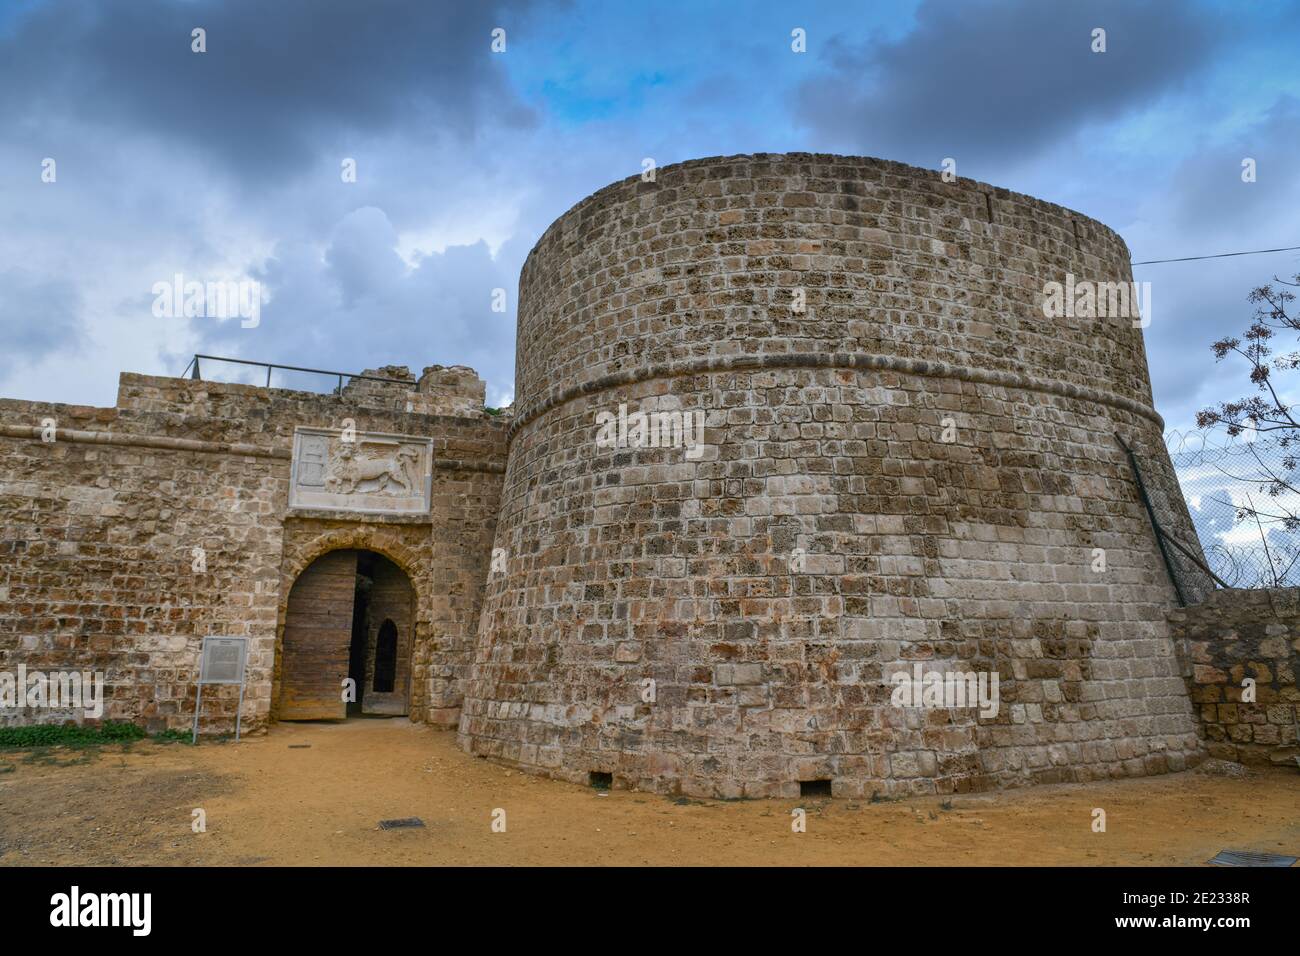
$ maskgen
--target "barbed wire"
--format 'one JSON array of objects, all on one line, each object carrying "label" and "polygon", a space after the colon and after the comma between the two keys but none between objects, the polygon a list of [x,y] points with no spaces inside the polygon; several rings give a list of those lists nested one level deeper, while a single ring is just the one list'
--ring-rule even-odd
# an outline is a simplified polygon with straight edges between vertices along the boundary
[{"label": "barbed wire", "polygon": [[[1297,470],[1297,448],[1276,439],[1259,439],[1206,431],[1186,432],[1174,430],[1164,436],[1187,509],[1198,536],[1208,567],[1230,586],[1248,588],[1300,585],[1300,527],[1295,519],[1300,512],[1300,474]],[[1178,516],[1170,512],[1162,516],[1174,526]]]},{"label": "barbed wire", "polygon": [[1187,431],[1173,429],[1164,434],[1163,439],[1167,450],[1171,456],[1191,454],[1199,455],[1212,453],[1239,454],[1250,451],[1250,446],[1258,443],[1256,440],[1203,430]]}]

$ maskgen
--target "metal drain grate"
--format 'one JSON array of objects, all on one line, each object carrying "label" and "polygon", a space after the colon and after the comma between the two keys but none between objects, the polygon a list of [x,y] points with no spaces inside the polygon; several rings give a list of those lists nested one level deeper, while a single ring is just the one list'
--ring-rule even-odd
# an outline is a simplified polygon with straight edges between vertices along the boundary
[{"label": "metal drain grate", "polygon": [[397,819],[381,820],[378,826],[383,830],[389,830],[411,828],[422,828],[426,825],[419,817]]},{"label": "metal drain grate", "polygon": [[1223,850],[1208,862],[1215,865],[1242,867],[1291,867],[1297,862],[1297,858],[1266,852]]}]

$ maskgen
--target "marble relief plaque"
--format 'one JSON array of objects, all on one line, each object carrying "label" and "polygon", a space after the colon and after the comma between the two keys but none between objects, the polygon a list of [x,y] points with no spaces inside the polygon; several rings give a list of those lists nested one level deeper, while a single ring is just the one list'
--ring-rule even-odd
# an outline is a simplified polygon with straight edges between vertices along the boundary
[{"label": "marble relief plaque", "polygon": [[290,507],[365,512],[428,513],[430,506],[432,463],[432,440],[409,436],[357,432],[346,442],[342,431],[299,427],[295,431],[291,472]]}]

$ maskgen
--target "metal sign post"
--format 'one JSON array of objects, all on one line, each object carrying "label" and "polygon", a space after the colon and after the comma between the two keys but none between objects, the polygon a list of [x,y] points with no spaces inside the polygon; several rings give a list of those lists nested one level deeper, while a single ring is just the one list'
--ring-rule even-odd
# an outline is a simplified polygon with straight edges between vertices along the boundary
[{"label": "metal sign post", "polygon": [[248,637],[224,637],[204,636],[202,645],[200,673],[198,682],[192,744],[197,741],[203,684],[238,684],[240,689],[236,721],[236,741],[240,740],[240,728],[247,656]]}]

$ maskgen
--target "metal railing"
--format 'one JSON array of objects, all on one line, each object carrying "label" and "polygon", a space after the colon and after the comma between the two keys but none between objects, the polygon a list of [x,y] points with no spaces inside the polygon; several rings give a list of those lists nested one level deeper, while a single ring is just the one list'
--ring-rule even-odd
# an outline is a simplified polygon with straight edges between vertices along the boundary
[{"label": "metal railing", "polygon": [[338,383],[335,393],[341,395],[345,379],[371,381],[414,387],[416,383],[412,380],[379,377],[370,375],[302,367],[196,353],[181,375],[183,378],[188,374],[192,380],[202,380],[200,360],[228,363],[267,368],[266,387],[271,388],[272,374],[275,369],[337,377]]}]

